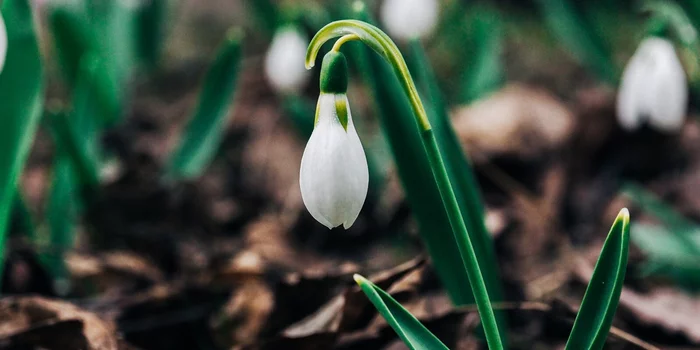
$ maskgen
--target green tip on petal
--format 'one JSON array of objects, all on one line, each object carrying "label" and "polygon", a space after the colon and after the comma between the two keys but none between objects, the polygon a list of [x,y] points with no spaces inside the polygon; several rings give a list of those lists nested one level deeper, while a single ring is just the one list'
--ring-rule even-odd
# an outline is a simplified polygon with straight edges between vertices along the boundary
[{"label": "green tip on petal", "polygon": [[342,53],[335,51],[330,51],[325,55],[322,64],[320,79],[320,88],[321,92],[325,93],[342,94],[346,93],[348,84],[348,67],[346,58]]},{"label": "green tip on petal", "polygon": [[362,276],[358,274],[354,274],[353,277],[353,278],[358,285],[361,286],[365,283],[366,283],[366,279]]}]

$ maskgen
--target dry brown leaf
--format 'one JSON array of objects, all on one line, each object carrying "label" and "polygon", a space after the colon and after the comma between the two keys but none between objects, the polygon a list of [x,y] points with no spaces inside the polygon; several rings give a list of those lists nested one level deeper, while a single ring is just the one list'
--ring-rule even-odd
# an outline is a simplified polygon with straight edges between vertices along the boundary
[{"label": "dry brown leaf", "polygon": [[698,315],[700,315],[700,299],[687,294],[679,290],[665,287],[663,288],[658,288],[649,293],[645,294],[638,293],[627,288],[623,289],[620,301],[620,309],[625,309],[632,313],[636,320],[648,325],[657,325],[671,332],[678,332],[683,334],[695,344],[700,344],[700,324],[698,321]]},{"label": "dry brown leaf", "polygon": [[526,86],[513,84],[487,98],[467,107],[463,107],[454,111],[454,127],[460,139],[470,152],[476,151],[486,156],[495,155],[517,155],[523,158],[532,158],[562,146],[572,134],[574,123],[573,115],[565,105],[547,91]]},{"label": "dry brown leaf", "polygon": [[126,349],[116,333],[116,328],[113,323],[104,320],[92,313],[81,309],[67,302],[53,300],[40,297],[8,297],[0,300],[0,339],[29,346],[44,347],[51,349],[63,349],[70,348],[94,350],[115,350]]}]

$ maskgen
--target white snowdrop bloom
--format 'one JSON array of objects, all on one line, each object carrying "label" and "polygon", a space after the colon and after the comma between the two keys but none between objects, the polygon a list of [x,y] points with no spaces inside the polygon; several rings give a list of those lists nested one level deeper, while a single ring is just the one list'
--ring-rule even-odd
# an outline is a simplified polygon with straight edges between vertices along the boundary
[{"label": "white snowdrop bloom", "polygon": [[6,28],[4,20],[1,14],[0,16],[0,73],[3,70],[7,52],[8,46],[8,42]]},{"label": "white snowdrop bloom", "polygon": [[304,204],[315,219],[330,229],[342,225],[346,229],[352,226],[359,214],[368,193],[369,175],[367,161],[360,139],[354,126],[346,94],[347,82],[347,65],[341,53],[331,52],[324,58],[321,76],[321,92],[317,105],[315,127],[302,155],[300,175],[300,187]]},{"label": "white snowdrop bloom", "polygon": [[309,42],[303,33],[293,26],[288,26],[280,29],[276,32],[266,55],[264,65],[264,70],[268,81],[277,92],[284,93],[292,93],[297,92],[303,88],[309,77],[309,73],[305,68],[305,56]]},{"label": "white snowdrop bloom", "polygon": [[617,98],[617,114],[620,125],[627,130],[634,130],[646,122],[651,126],[661,131],[670,132],[679,130],[683,125],[686,115],[688,94],[687,79],[681,63],[671,42],[665,39],[657,37],[650,37],[643,40],[624,70]]},{"label": "white snowdrop bloom", "polygon": [[380,10],[380,14],[382,22],[391,36],[402,40],[406,40],[425,37],[431,33],[435,27],[438,20],[439,4],[437,0],[384,0]]}]

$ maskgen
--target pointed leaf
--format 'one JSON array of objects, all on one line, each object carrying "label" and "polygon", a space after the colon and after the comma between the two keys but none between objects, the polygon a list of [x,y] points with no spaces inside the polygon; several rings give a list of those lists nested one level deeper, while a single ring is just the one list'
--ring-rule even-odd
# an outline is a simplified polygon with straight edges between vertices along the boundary
[{"label": "pointed leaf", "polygon": [[214,62],[206,75],[196,111],[192,117],[177,149],[170,159],[169,174],[176,178],[193,178],[199,176],[207,167],[218,150],[222,138],[224,134],[226,121],[231,111],[232,100],[236,85],[241,54],[241,47],[242,33],[235,29],[230,31],[225,41],[220,49]]},{"label": "pointed leaf", "polygon": [[0,111],[0,119],[3,123],[0,129],[0,266],[4,248],[4,240],[10,213],[15,196],[18,179],[27,157],[40,119],[43,100],[43,71],[32,19],[31,7],[27,0],[5,0],[2,5],[2,15],[6,25],[8,48],[4,68],[0,74]]},{"label": "pointed leaf", "polygon": [[607,237],[583,299],[569,338],[566,345],[566,350],[583,349],[602,349],[613,321],[614,315],[618,305],[623,285],[627,264],[630,231],[629,224],[629,213],[627,209],[622,209],[618,215]]},{"label": "pointed leaf", "polygon": [[449,350],[446,346],[426,328],[412,315],[387,293],[360,275],[354,275],[355,280],[362,290],[382,316],[411,350]]}]

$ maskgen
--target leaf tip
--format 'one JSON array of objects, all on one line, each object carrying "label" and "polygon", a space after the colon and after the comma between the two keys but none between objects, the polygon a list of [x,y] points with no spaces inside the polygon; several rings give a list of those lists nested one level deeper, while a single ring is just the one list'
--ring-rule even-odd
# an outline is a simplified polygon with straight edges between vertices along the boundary
[{"label": "leaf tip", "polygon": [[353,278],[357,284],[361,286],[361,285],[366,283],[367,281],[364,277],[358,274],[354,274],[353,277]]},{"label": "leaf tip", "polygon": [[630,216],[629,211],[627,208],[622,208],[620,211],[616,220],[623,220],[623,222],[626,226],[628,224],[630,220]]}]

